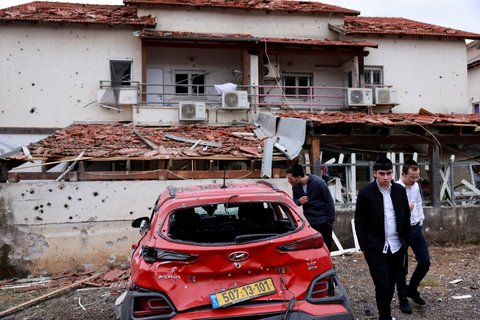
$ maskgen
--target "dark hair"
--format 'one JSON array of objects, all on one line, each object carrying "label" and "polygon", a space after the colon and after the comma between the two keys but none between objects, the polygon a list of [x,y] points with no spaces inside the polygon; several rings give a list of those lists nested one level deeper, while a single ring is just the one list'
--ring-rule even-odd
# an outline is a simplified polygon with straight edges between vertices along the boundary
[{"label": "dark hair", "polygon": [[375,171],[380,170],[391,170],[393,167],[393,165],[390,159],[386,158],[380,158],[378,159],[377,159],[373,166],[373,170]]},{"label": "dark hair", "polygon": [[303,168],[300,164],[295,164],[293,165],[286,170],[287,174],[289,173],[294,177],[303,177],[305,176]]},{"label": "dark hair", "polygon": [[417,171],[419,168],[418,163],[416,161],[412,160],[406,160],[402,168],[402,172],[405,174],[407,174],[410,168],[413,171]]}]

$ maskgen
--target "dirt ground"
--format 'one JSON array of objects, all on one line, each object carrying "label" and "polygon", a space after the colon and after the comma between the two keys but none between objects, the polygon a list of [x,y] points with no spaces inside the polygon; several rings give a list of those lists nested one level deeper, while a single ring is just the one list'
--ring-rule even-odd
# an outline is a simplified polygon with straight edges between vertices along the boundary
[{"label": "dirt ground", "polygon": [[[431,247],[432,265],[429,273],[422,283],[421,288],[422,295],[427,301],[427,306],[422,307],[413,305],[413,315],[403,315],[398,308],[398,301],[394,300],[392,304],[393,315],[397,320],[404,319],[443,319],[447,320],[462,319],[480,319],[480,263],[479,246],[464,246],[448,248]],[[60,320],[87,319],[114,319],[114,300],[121,292],[107,288],[87,287],[69,291],[7,316],[1,319],[18,319],[33,320],[56,319]],[[377,319],[373,285],[365,262],[362,254],[334,257],[335,266],[342,282],[347,290],[353,310],[355,319]],[[50,291],[36,291],[24,293],[16,293],[14,289],[0,289],[0,312],[44,294]],[[412,261],[409,265],[413,271],[414,259],[410,257]],[[455,297],[464,297],[456,300]],[[449,283],[453,281],[458,283]]]},{"label": "dirt ground", "polygon": [[[476,320],[480,319],[480,263],[479,246],[463,246],[446,248],[430,247],[431,263],[430,271],[422,282],[419,290],[427,302],[426,306],[417,306],[410,300],[413,310],[413,314],[407,315],[400,312],[397,298],[392,303],[392,314],[397,320],[404,319],[414,320],[419,319],[436,319],[453,320],[461,319]],[[378,319],[377,311],[374,296],[374,287],[363,254],[359,253],[350,256],[334,257],[335,265],[340,278],[347,291],[352,307],[355,319]],[[409,277],[413,271],[415,262],[413,253],[409,251]],[[462,296],[466,298],[457,299]],[[453,281],[458,283],[449,283]]]}]

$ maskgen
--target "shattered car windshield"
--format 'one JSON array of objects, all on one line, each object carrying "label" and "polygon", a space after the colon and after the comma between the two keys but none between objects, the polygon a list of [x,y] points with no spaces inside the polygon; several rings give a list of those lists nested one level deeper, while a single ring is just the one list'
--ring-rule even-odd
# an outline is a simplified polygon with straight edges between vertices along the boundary
[{"label": "shattered car windshield", "polygon": [[262,202],[234,203],[230,202],[178,209],[171,214],[168,221],[168,234],[170,238],[176,240],[200,243],[214,244],[219,243],[242,243],[282,235],[294,230],[297,226],[291,209],[280,203]]}]

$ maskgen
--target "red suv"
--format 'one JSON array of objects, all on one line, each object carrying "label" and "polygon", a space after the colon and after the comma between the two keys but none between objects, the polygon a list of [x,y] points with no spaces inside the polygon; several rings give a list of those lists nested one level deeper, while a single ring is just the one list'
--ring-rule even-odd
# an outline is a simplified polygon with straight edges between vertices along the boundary
[{"label": "red suv", "polygon": [[128,290],[116,300],[116,319],[253,319],[353,319],[350,306],[344,289],[336,276],[328,250],[324,244],[322,236],[310,226],[297,206],[287,194],[265,180],[254,183],[219,185],[205,185],[182,188],[169,187],[160,195],[150,217],[136,219],[131,226],[139,228],[142,236],[133,253]]}]

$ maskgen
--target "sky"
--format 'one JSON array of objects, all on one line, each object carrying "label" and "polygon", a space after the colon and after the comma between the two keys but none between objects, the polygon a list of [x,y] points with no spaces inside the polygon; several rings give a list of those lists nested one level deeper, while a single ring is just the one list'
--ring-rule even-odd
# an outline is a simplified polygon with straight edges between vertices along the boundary
[{"label": "sky", "polygon": [[[360,11],[362,16],[393,17],[400,17],[433,24],[476,33],[480,34],[480,0],[323,0],[319,2],[337,5],[343,7]],[[61,2],[89,3],[112,4],[122,4],[123,0],[64,0]],[[2,8],[34,1],[23,0],[0,0],[0,8]]]}]

